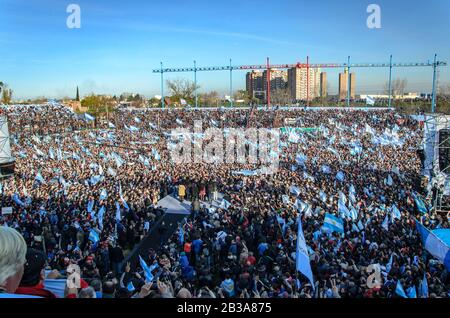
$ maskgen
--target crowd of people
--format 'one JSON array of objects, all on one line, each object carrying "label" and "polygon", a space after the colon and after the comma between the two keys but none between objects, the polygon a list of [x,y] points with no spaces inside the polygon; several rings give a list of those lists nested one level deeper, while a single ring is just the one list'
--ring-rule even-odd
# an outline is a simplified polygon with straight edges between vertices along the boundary
[{"label": "crowd of people", "polygon": [[[66,286],[62,297],[97,298],[388,298],[403,297],[398,292],[399,283],[409,297],[449,297],[450,284],[446,269],[425,250],[415,224],[420,222],[430,229],[449,228],[448,216],[432,213],[430,192],[420,187],[421,163],[417,151],[421,146],[423,131],[418,122],[389,110],[252,110],[116,110],[103,119],[81,116],[58,104],[11,106],[2,109],[9,121],[12,151],[16,159],[14,177],[1,181],[2,205],[13,210],[0,216],[0,272],[4,266],[16,267],[0,277],[0,288],[5,294],[57,297],[46,286],[46,280],[64,280],[77,268],[81,276],[80,287]],[[220,129],[254,127],[280,130],[286,118],[296,118],[295,127],[310,128],[303,131],[283,130],[278,152],[280,162],[278,170],[271,174],[260,173],[261,164],[223,163],[173,163],[170,149],[170,130],[182,127],[193,130],[195,120],[202,120],[203,128],[216,127]],[[164,211],[156,206],[167,194],[192,203],[192,214],[178,224],[168,239],[141,256],[141,263],[134,269],[125,258],[165,217]],[[296,259],[299,220],[306,241],[313,281],[297,270]],[[328,213],[343,220],[344,233],[325,231],[323,220]],[[219,193],[224,197],[225,205],[211,205]],[[424,203],[427,211],[418,208],[418,202]],[[6,253],[12,240],[14,252]],[[3,255],[17,255],[7,260]],[[373,285],[373,273],[378,277]]]}]

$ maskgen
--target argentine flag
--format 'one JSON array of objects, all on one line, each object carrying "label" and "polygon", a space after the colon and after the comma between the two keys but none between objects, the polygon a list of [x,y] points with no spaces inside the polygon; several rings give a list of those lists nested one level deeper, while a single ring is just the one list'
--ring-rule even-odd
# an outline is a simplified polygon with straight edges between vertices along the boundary
[{"label": "argentine flag", "polygon": [[381,227],[387,231],[389,230],[389,218],[387,214],[386,216],[381,226],[383,226]]},{"label": "argentine flag", "polygon": [[91,115],[87,113],[85,113],[85,119],[89,121],[94,121],[95,119],[96,118]]},{"label": "argentine flag", "polygon": [[298,143],[300,139],[300,137],[293,131],[291,131],[289,135],[288,141],[291,143]]},{"label": "argentine flag", "polygon": [[37,173],[36,178],[35,176],[35,180],[36,180],[42,184],[45,184],[45,180],[42,176],[41,173]]},{"label": "argentine flag", "polygon": [[115,125],[113,123],[109,122],[108,123],[109,128],[114,129],[115,127]]},{"label": "argentine flag", "polygon": [[301,273],[307,277],[310,282],[313,289],[314,289],[314,283],[313,276],[311,268],[309,256],[302,228],[301,218],[298,218],[298,233],[297,237],[296,258],[296,269]]},{"label": "argentine flag", "polygon": [[422,281],[420,285],[420,297],[423,298],[428,298],[428,284],[426,276],[426,273],[424,273],[424,276]]},{"label": "argentine flag", "polygon": [[344,224],[343,220],[338,217],[335,216],[327,213],[325,216],[324,222],[323,229],[333,232],[342,233],[343,235],[344,231]]},{"label": "argentine flag", "polygon": [[88,213],[92,214],[93,210],[94,202],[94,200],[89,200],[88,202],[87,209]]},{"label": "argentine flag", "polygon": [[340,200],[338,202],[338,212],[341,218],[344,218],[351,217],[351,214],[349,210],[346,206],[345,203]]},{"label": "argentine flag", "polygon": [[325,203],[326,203],[327,199],[327,198],[326,194],[322,191],[320,191],[319,196],[321,200]]},{"label": "argentine flag", "polygon": [[118,224],[121,220],[121,215],[120,206],[118,202],[116,202],[116,212],[115,219],[117,223],[118,221]]},{"label": "argentine flag", "polygon": [[100,201],[106,200],[108,196],[107,191],[104,189],[102,189],[100,195]]},{"label": "argentine flag", "polygon": [[366,99],[366,104],[372,106],[376,105],[375,104],[375,101],[373,97],[369,96],[367,96]]},{"label": "argentine flag", "polygon": [[[447,271],[450,271],[450,249],[449,245],[444,242],[441,238],[436,235],[436,233],[430,231],[424,226],[416,220],[416,225],[417,229],[421,236],[423,244],[426,250],[434,257],[446,266]],[[445,231],[450,231],[448,229]]]},{"label": "argentine flag", "polygon": [[103,218],[104,214],[106,211],[105,206],[101,206],[100,210],[98,212],[98,222],[101,229],[103,229]]},{"label": "argentine flag", "polygon": [[385,179],[385,184],[389,186],[392,186],[393,184],[393,180],[390,174],[389,174],[386,180]]},{"label": "argentine flag", "polygon": [[152,273],[151,274],[151,270],[146,263],[139,254],[139,258],[140,264],[143,269],[146,281],[146,283],[151,282],[153,281],[154,277]]},{"label": "argentine flag", "polygon": [[298,155],[297,153],[296,160],[297,164],[300,165],[304,166],[304,164],[307,160],[308,159],[307,156],[301,153],[299,153]]},{"label": "argentine flag", "polygon": [[183,245],[184,243],[184,231],[182,225],[183,224],[180,224],[179,229],[178,236],[180,237],[178,237],[180,245]]},{"label": "argentine flag", "polygon": [[392,219],[401,219],[401,214],[399,210],[395,204],[391,207],[391,215]]},{"label": "argentine flag", "polygon": [[339,171],[336,175],[336,179],[342,182],[345,180],[345,176],[343,172],[341,171]]},{"label": "argentine flag", "polygon": [[400,281],[399,279],[397,282],[395,293],[403,298],[408,298],[406,294]]},{"label": "argentine flag", "polygon": [[301,193],[299,188],[295,186],[291,186],[290,191],[293,194],[297,196],[301,195],[299,194]]},{"label": "argentine flag", "polygon": [[416,288],[415,286],[411,286],[411,287],[407,289],[407,294],[408,298],[417,298],[417,293]]},{"label": "argentine flag", "polygon": [[92,229],[89,234],[89,240],[93,242],[95,244],[100,241],[99,235],[96,231]]},{"label": "argentine flag", "polygon": [[159,161],[161,160],[161,158],[158,152],[155,148],[152,148],[152,153],[155,159]]},{"label": "argentine flag", "polygon": [[108,167],[107,174],[113,177],[116,177],[117,173],[110,167]]},{"label": "argentine flag", "polygon": [[284,219],[281,217],[277,215],[276,217],[277,221],[281,227],[282,229],[282,233],[283,237],[284,237],[286,229],[286,223],[285,219]]},{"label": "argentine flag", "polygon": [[425,204],[416,193],[413,193],[413,197],[417,207],[420,213],[425,214],[429,213],[428,212],[428,211]]},{"label": "argentine flag", "polygon": [[330,174],[331,172],[331,170],[329,166],[325,165],[324,164],[321,168],[322,172],[325,174]]},{"label": "argentine flag", "polygon": [[[296,207],[297,211],[301,213],[303,213],[304,210],[307,209],[308,205],[302,201],[298,199],[297,198],[294,204],[294,207]],[[289,204],[289,198],[286,200],[288,200],[286,204]]]},{"label": "argentine flag", "polygon": [[356,203],[356,192],[355,188],[353,184],[351,184],[349,188],[349,198],[352,203]]},{"label": "argentine flag", "polygon": [[222,200],[219,207],[223,209],[228,210],[228,209],[232,204],[226,200],[224,199],[222,199]]}]

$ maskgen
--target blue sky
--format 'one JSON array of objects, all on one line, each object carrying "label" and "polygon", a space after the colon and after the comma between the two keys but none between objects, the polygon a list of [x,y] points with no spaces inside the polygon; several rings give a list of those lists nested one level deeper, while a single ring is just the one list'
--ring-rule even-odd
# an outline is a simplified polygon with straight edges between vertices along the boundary
[{"label": "blue sky", "polygon": [[[428,61],[438,52],[440,59],[450,62],[450,2],[446,0],[419,1],[415,0],[372,0],[314,1],[292,0],[263,1],[245,0],[163,0],[140,1],[94,0],[0,0],[0,80],[7,82],[14,91],[16,98],[74,96],[76,85],[80,86],[81,94],[95,93],[118,94],[122,92],[136,92],[150,96],[160,93],[159,75],[151,73],[153,68],[158,68],[160,60],[168,67],[190,66],[196,59],[199,66],[227,65],[230,57],[234,64],[263,64],[268,55],[273,63],[293,63],[306,60],[308,54],[313,62],[345,62],[349,54],[354,62],[385,62],[392,53],[396,62]],[[381,92],[387,77],[387,69],[358,69],[357,74],[357,93]],[[432,69],[395,69],[394,77],[407,78],[409,91],[427,91],[431,87]],[[202,90],[217,90],[222,93],[228,92],[228,72],[198,73],[198,79]],[[68,29],[66,8],[71,2],[81,6],[81,29]],[[368,15],[366,8],[371,2],[381,6],[381,29],[368,29],[366,23]],[[245,72],[234,72],[236,89],[245,87]],[[440,83],[450,83],[450,66],[441,69],[439,76]],[[330,90],[336,90],[338,70],[329,70]],[[192,77],[192,74],[180,73],[166,77]]]}]

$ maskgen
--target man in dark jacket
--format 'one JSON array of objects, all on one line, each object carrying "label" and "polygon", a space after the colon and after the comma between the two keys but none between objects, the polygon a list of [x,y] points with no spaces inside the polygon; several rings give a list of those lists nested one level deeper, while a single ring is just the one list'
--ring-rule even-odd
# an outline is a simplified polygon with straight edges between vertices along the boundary
[{"label": "man in dark jacket", "polygon": [[121,270],[120,265],[121,263],[124,259],[123,251],[121,247],[118,245],[114,246],[111,246],[109,252],[110,250],[110,258],[115,275],[120,275],[122,271]]},{"label": "man in dark jacket", "polygon": [[26,254],[26,262],[24,268],[24,273],[21,280],[19,287],[16,291],[17,294],[30,295],[37,296],[45,298],[56,298],[56,295],[49,291],[45,289],[44,285],[45,275],[45,271],[46,259],[45,254],[41,251],[29,248]]}]

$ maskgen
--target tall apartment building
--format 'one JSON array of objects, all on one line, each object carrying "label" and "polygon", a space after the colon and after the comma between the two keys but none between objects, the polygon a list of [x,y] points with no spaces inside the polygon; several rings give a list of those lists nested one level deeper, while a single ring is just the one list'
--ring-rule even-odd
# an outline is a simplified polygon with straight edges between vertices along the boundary
[{"label": "tall apartment building", "polygon": [[[288,72],[284,70],[271,69],[270,72],[270,87],[271,91],[279,89],[283,89],[287,88],[288,76]],[[263,83],[264,91],[267,91],[267,70],[263,71]]]},{"label": "tall apartment building", "polygon": [[246,77],[246,90],[249,96],[259,98],[262,96],[260,95],[265,96],[264,90],[263,77],[263,73],[260,71],[250,71],[252,72],[247,72]]},{"label": "tall apartment building", "polygon": [[355,99],[356,95],[356,77],[355,73],[350,73],[350,95],[351,99]]},{"label": "tall apartment building", "polygon": [[[307,100],[308,96],[308,72],[306,68],[292,68],[288,70],[288,87],[291,94],[291,98],[294,100]],[[320,96],[321,86],[321,76],[320,69],[316,68],[309,68],[309,99],[311,100],[315,98]],[[326,73],[325,75],[325,82],[326,80]]]},{"label": "tall apartment building", "polygon": [[348,76],[347,72],[343,73],[340,73],[339,76],[339,99],[342,100],[346,99],[347,97],[348,78]]},{"label": "tall apartment building", "polygon": [[327,97],[328,92],[327,91],[327,73],[325,72],[321,72],[320,75],[320,97],[323,98]]},{"label": "tall apartment building", "polygon": [[[342,100],[347,99],[348,89],[348,77],[349,75],[347,71],[343,72],[345,73],[340,73],[339,76],[339,99]],[[350,76],[350,98],[353,99],[356,97],[356,77],[355,73],[351,73]]]}]

